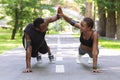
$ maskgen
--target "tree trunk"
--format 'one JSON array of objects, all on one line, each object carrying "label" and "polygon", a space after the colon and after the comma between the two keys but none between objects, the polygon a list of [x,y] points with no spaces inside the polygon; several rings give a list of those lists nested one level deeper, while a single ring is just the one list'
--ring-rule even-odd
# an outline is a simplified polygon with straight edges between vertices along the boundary
[{"label": "tree trunk", "polygon": [[11,40],[15,39],[16,29],[15,27],[12,32]]},{"label": "tree trunk", "polygon": [[[19,19],[19,31],[21,37],[23,34],[23,20],[21,19]],[[23,8],[24,10],[24,6],[23,5],[19,5],[21,6],[20,9],[20,14],[22,14],[18,16],[21,18],[24,17],[21,15],[25,15],[22,13],[24,13]]]},{"label": "tree trunk", "polygon": [[116,24],[115,11],[108,11],[107,23],[106,30],[106,37],[111,38],[115,38],[116,28]]},{"label": "tree trunk", "polygon": [[106,34],[106,17],[105,13],[106,13],[103,5],[98,2],[100,1],[97,1],[98,7],[98,11],[99,19],[97,27],[97,30],[100,36],[105,36]]},{"label": "tree trunk", "polygon": [[11,38],[12,40],[15,39],[15,35],[17,31],[18,23],[18,10],[19,9],[15,8],[15,23],[14,28],[12,32]]},{"label": "tree trunk", "polygon": [[21,37],[23,34],[23,22],[21,21],[20,23],[21,27],[19,27],[19,32]]},{"label": "tree trunk", "polygon": [[93,19],[93,13],[92,15],[93,10],[92,12],[93,8],[93,6],[92,2],[86,2],[85,5],[86,5],[85,16],[85,17],[89,17]]},{"label": "tree trunk", "polygon": [[117,14],[117,39],[120,40],[120,11],[118,11]]},{"label": "tree trunk", "polygon": [[115,10],[115,0],[108,0],[109,4],[107,6],[108,11],[107,9],[107,16],[108,14],[107,18],[106,29],[106,37],[111,38],[115,38],[116,30],[116,19],[115,15],[116,17]]}]

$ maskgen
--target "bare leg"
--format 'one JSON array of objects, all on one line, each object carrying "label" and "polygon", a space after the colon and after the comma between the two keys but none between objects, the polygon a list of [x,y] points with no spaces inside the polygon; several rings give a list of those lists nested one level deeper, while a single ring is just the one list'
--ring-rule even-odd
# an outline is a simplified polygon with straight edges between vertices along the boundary
[{"label": "bare leg", "polygon": [[42,63],[42,57],[40,52],[38,52],[38,54],[37,58],[36,58],[38,63]]},{"label": "bare leg", "polygon": [[52,55],[50,49],[50,47],[48,47],[48,55]]}]

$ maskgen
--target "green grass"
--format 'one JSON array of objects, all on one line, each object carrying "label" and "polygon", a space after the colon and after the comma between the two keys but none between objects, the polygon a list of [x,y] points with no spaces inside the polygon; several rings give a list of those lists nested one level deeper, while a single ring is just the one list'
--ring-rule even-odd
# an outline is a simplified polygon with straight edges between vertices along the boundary
[{"label": "green grass", "polygon": [[[107,39],[99,38],[99,43],[98,41],[99,46],[110,49],[116,49],[120,50],[120,39],[119,41],[117,40],[111,40]],[[73,36],[78,38],[80,35],[78,34],[73,34]]]},{"label": "green grass", "polygon": [[2,53],[6,51],[11,50],[11,49],[16,48],[21,45],[21,38],[18,33],[17,35],[16,33],[16,38],[13,40],[10,39],[12,32],[12,30],[8,29],[4,29],[0,28],[0,53]]},{"label": "green grass", "polygon": [[[10,39],[12,32],[12,30],[8,29],[4,29],[0,28],[0,53],[2,53],[9,50],[16,48],[17,48],[17,47],[22,45],[22,41],[20,40],[22,40],[18,33],[16,34],[16,38],[13,40]],[[113,49],[119,49],[120,51],[120,41],[112,40],[110,40],[99,38],[99,46],[106,48]],[[58,34],[58,32],[50,31],[50,34]],[[78,34],[73,34],[73,36],[78,38],[80,35]]]},{"label": "green grass", "polygon": [[[4,52],[12,49],[17,48],[17,47],[22,45],[22,40],[18,33],[17,32],[16,36],[14,40],[9,39],[11,38],[12,30],[10,29],[4,29],[0,28],[0,54]],[[55,30],[51,30],[50,29],[49,34],[57,34],[60,32],[53,31]]]},{"label": "green grass", "polygon": [[111,49],[119,49],[120,51],[120,41],[115,40],[111,40],[100,38],[99,39],[99,44],[102,48],[103,47]]}]

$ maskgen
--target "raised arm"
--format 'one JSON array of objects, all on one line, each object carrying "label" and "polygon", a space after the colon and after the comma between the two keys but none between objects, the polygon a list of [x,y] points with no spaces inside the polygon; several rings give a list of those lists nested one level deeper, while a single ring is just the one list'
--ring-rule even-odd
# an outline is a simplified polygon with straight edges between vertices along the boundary
[{"label": "raised arm", "polygon": [[60,8],[62,7],[58,7],[58,14],[64,18],[64,20],[73,26],[75,26],[77,28],[81,29],[81,27],[80,23],[76,21],[71,18],[70,18],[64,14],[63,13],[62,9]]},{"label": "raised arm", "polygon": [[45,18],[48,23],[54,22],[55,21],[61,18],[60,17],[57,13],[56,15],[53,15],[55,16]]},{"label": "raised arm", "polygon": [[61,18],[61,17],[58,13],[59,13],[57,9],[57,13],[57,14],[51,17],[49,17],[45,18],[48,23],[54,22],[55,21]]},{"label": "raised arm", "polygon": [[73,26],[80,29],[81,28],[80,23],[76,21],[71,18],[70,18],[64,14],[62,16],[65,20],[67,22]]}]

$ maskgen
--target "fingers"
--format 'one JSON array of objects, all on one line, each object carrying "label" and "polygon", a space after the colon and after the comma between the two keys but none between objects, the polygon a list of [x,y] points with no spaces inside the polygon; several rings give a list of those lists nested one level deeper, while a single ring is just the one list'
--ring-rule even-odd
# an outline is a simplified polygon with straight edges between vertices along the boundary
[{"label": "fingers", "polygon": [[59,4],[58,8],[62,7],[60,6]]},{"label": "fingers", "polygon": [[62,13],[62,10],[60,6],[58,8],[58,13]]},{"label": "fingers", "polygon": [[57,9],[61,12],[62,12],[62,8],[60,7]]},{"label": "fingers", "polygon": [[62,6],[58,6],[58,9],[62,8],[60,7]]},{"label": "fingers", "polygon": [[31,69],[27,69],[22,72],[24,73],[29,73],[33,71]]}]

